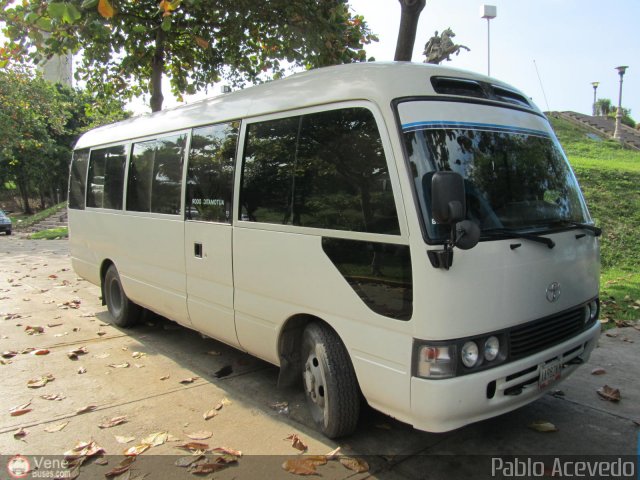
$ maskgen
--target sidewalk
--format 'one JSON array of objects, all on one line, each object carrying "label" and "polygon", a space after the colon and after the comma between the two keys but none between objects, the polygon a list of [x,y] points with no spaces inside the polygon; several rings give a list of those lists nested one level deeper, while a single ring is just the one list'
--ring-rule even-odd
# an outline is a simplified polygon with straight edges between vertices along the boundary
[{"label": "sidewalk", "polygon": [[[323,478],[421,479],[426,478],[485,478],[488,458],[499,455],[636,455],[640,417],[640,331],[633,328],[613,329],[603,336],[589,363],[557,388],[562,391],[506,415],[444,434],[423,433],[365,407],[357,434],[334,443],[313,430],[302,391],[276,389],[278,368],[158,317],[148,316],[142,326],[127,331],[109,325],[106,310],[99,302],[99,288],[77,278],[70,266],[67,241],[32,241],[4,237],[0,243],[0,352],[19,352],[0,366],[1,395],[0,402],[0,452],[4,455],[60,455],[80,442],[94,441],[107,452],[108,465],[85,465],[79,478],[101,478],[124,458],[123,453],[153,433],[169,432],[141,456],[128,475],[156,472],[150,478],[193,478],[185,469],[174,465],[175,460],[190,454],[176,445],[196,441],[244,452],[234,467],[215,473],[215,478],[297,478],[280,467],[283,461],[299,454],[285,438],[295,432],[308,447],[306,454],[322,455],[340,446],[343,453],[367,459],[370,471],[356,474],[335,461],[317,467]],[[602,400],[595,392],[605,384],[620,389],[622,399],[617,403]],[[559,431],[550,433],[536,432],[528,426],[539,419],[553,423]],[[50,375],[54,378],[39,388],[28,388],[28,382]],[[99,425],[122,415],[127,421],[107,429]],[[71,361],[67,352],[84,346],[88,352]],[[20,406],[30,412],[12,417],[10,409]],[[49,354],[20,353],[31,348],[49,350]],[[42,327],[43,333],[30,335],[26,327]],[[590,374],[596,366],[605,369],[603,376]],[[230,367],[233,373],[225,376],[215,374]],[[202,415],[213,410],[214,416],[206,421]],[[94,407],[87,413],[77,414],[83,407]],[[134,437],[128,444],[118,437]],[[13,437],[20,428],[28,433]]]}]

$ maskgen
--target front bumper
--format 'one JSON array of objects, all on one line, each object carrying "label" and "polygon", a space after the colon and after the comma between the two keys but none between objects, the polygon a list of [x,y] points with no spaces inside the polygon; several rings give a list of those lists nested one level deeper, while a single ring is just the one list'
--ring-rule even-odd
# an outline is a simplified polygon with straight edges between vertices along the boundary
[{"label": "front bumper", "polygon": [[12,224],[0,224],[0,232],[8,232],[12,231]]},{"label": "front bumper", "polygon": [[508,412],[531,402],[545,394],[554,383],[542,389],[538,385],[541,367],[550,362],[559,360],[561,367],[560,381],[572,373],[580,363],[586,362],[597,343],[601,328],[600,323],[596,322],[591,328],[572,338],[551,348],[522,359],[491,369],[451,379],[431,380],[415,377],[411,378],[411,410],[413,419],[412,424],[417,429],[433,432],[443,432]]}]

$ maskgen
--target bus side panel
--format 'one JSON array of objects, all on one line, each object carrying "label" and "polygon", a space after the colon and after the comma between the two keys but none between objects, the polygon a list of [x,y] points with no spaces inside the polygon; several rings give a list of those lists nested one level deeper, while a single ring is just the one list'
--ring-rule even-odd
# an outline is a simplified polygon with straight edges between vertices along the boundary
[{"label": "bus side panel", "polygon": [[100,286],[101,282],[100,275],[100,266],[97,262],[95,252],[92,252],[89,246],[89,240],[87,236],[87,227],[86,223],[91,215],[84,210],[74,209],[68,209],[68,218],[69,238],[72,267],[78,276],[96,285]]},{"label": "bus side panel", "polygon": [[[99,276],[102,263],[106,260],[112,261],[118,270],[126,295],[134,302],[157,313],[185,325],[190,326],[186,308],[184,255],[184,223],[180,220],[138,216],[99,210],[86,210],[82,212],[74,212],[70,218],[72,236],[82,240],[72,240],[72,256],[79,259],[73,262],[77,272],[91,282],[99,285],[101,281]],[[75,215],[83,217],[75,221]]]},{"label": "bus side panel", "polygon": [[278,336],[285,321],[296,314],[308,314],[318,317],[330,325],[338,334],[349,352],[362,392],[370,405],[399,419],[408,419],[410,414],[410,368],[412,340],[409,323],[384,317],[373,312],[363,303],[322,250],[322,237],[238,227],[234,231],[234,269],[236,328],[240,345],[249,352],[277,365],[279,361],[277,349]]},{"label": "bus side panel", "polygon": [[119,223],[121,237],[119,242],[122,246],[120,259],[122,263],[118,268],[127,295],[135,302],[159,314],[186,326],[190,326],[186,303],[186,282],[184,252],[184,223],[180,218],[172,219],[148,217],[133,215],[123,215]]}]

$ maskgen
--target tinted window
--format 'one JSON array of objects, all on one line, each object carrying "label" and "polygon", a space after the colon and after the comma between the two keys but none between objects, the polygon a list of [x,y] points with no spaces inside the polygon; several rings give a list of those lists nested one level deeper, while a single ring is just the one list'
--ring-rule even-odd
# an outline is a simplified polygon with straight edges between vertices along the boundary
[{"label": "tinted window", "polygon": [[125,145],[115,146],[91,151],[88,172],[88,181],[89,188],[87,194],[87,206],[92,207],[114,209],[121,209],[122,205],[124,174],[126,160]]},{"label": "tinted window", "polygon": [[69,195],[68,193],[69,208],[74,209],[85,209],[86,178],[89,156],[89,150],[74,151],[70,172]]},{"label": "tinted window", "polygon": [[127,197],[127,210],[156,213],[175,214],[180,214],[180,199],[182,179],[182,169],[186,139],[186,135],[182,134],[134,144],[129,171]]},{"label": "tinted window", "polygon": [[185,211],[185,217],[189,220],[198,220],[230,223],[232,207],[234,161],[239,125],[239,121],[226,124],[213,125],[199,128],[193,130],[188,166]]},{"label": "tinted window", "polygon": [[391,234],[399,234],[399,226],[385,157],[379,133],[372,113],[363,107],[330,111],[249,125],[243,167],[241,198],[241,219],[261,222],[287,224],[309,227]]}]

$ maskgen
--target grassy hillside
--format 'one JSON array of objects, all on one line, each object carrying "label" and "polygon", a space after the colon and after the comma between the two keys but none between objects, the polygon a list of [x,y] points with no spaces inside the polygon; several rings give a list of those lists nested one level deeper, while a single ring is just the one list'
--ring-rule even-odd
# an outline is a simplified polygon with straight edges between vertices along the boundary
[{"label": "grassy hillside", "polygon": [[640,152],[621,148],[617,142],[600,139],[584,130],[564,120],[550,118],[551,122],[559,138],[575,172],[586,199],[591,215],[603,230],[601,245],[602,268],[601,287],[601,298],[603,302],[603,316],[613,320],[640,320]]}]

